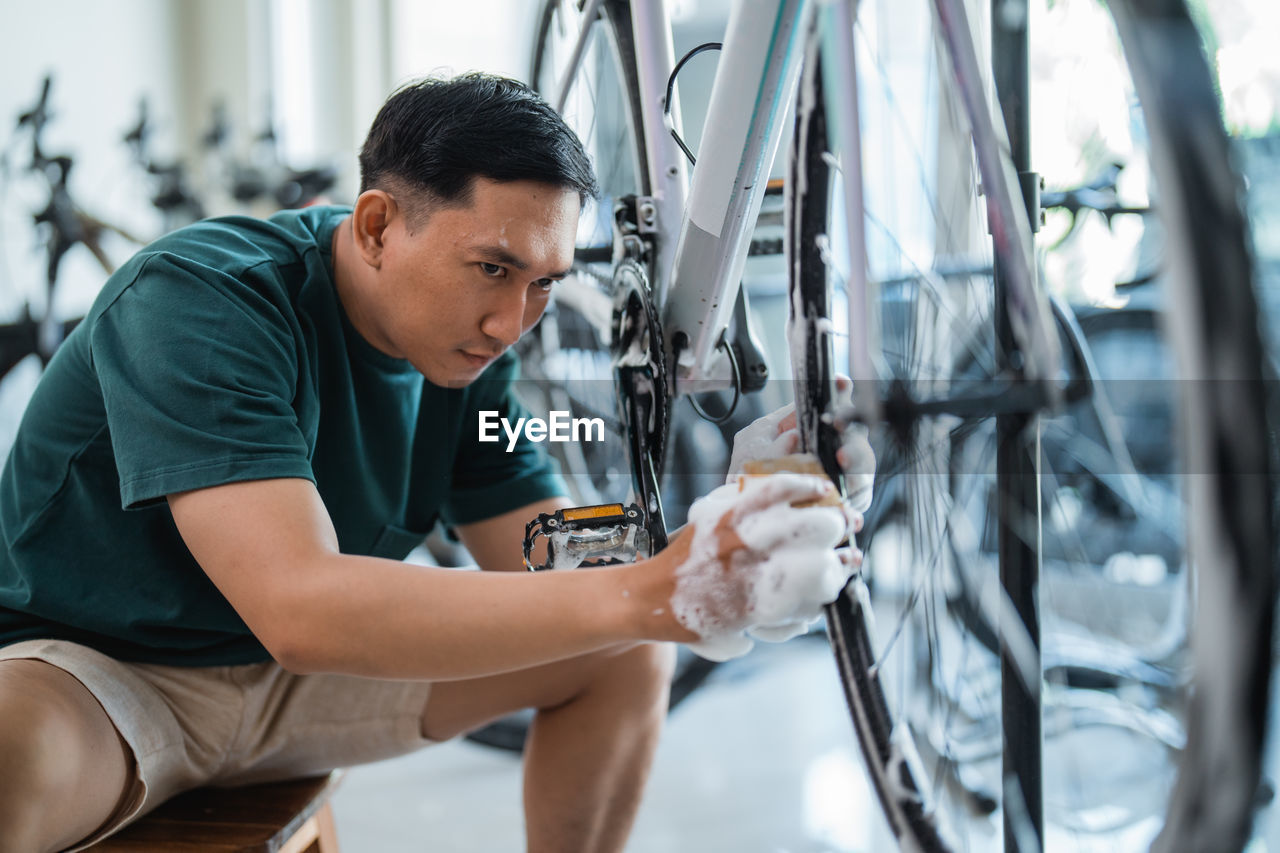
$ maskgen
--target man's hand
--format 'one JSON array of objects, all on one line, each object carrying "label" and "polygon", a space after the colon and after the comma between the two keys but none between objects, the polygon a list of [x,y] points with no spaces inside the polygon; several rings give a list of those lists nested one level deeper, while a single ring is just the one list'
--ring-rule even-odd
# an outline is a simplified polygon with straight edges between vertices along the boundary
[{"label": "man's hand", "polygon": [[776,642],[798,634],[820,615],[822,606],[836,598],[862,559],[852,548],[836,548],[850,533],[856,518],[840,506],[805,505],[832,494],[834,487],[820,476],[781,473],[745,479],[720,487],[692,505],[688,525],[669,551],[678,558],[670,604],[675,620],[698,639],[688,643],[696,653],[713,660],[724,660],[744,654],[754,646],[750,636]]},{"label": "man's hand", "polygon": [[[845,475],[846,504],[859,514],[865,512],[871,502],[876,460],[864,425],[851,422],[852,404],[852,381],[840,375],[836,382],[837,391],[842,397],[837,409],[835,425],[843,437],[842,446],[837,453],[837,461]],[[800,443],[794,404],[790,404],[751,423],[735,435],[728,478],[729,483],[735,481],[748,461],[772,459],[798,452]]]},{"label": "man's hand", "polygon": [[[863,425],[852,422],[852,383],[847,377],[838,376],[836,386],[841,398],[835,423],[842,435],[842,445],[837,454],[837,461],[844,473],[846,492],[845,505],[851,535],[861,529],[863,512],[870,506],[875,469],[875,457]],[[794,404],[790,404],[751,423],[735,436],[727,483],[736,483],[750,462],[777,459],[799,451],[800,441]],[[806,617],[753,625],[747,632],[755,638],[773,642],[781,642],[805,632],[818,617],[816,612]],[[744,653],[751,648],[751,640],[741,635],[739,648],[734,654]],[[842,559],[861,563],[861,553],[851,548]],[[838,588],[828,601],[840,593]]]}]

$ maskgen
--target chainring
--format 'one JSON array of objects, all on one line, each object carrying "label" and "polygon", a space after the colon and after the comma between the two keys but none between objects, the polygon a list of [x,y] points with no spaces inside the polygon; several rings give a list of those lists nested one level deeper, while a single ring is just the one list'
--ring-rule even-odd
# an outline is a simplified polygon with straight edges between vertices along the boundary
[{"label": "chainring", "polygon": [[[622,418],[631,437],[632,464],[638,492],[646,491],[640,486],[646,476],[642,456],[647,454],[652,464],[651,475],[660,475],[664,461],[669,428],[670,406],[662,332],[652,303],[647,275],[642,264],[632,259],[623,259],[615,268],[613,279],[614,300],[611,348]],[[639,417],[644,417],[644,423],[633,423]],[[655,508],[651,505],[645,509],[652,513]]]}]

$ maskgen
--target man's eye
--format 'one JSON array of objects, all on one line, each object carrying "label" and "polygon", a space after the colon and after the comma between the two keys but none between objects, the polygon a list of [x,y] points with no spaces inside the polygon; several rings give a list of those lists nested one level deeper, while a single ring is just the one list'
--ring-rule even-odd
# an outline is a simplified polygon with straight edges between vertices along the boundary
[{"label": "man's eye", "polygon": [[547,278],[549,279],[542,279],[534,282],[534,286],[545,292],[551,291],[555,281],[556,280]]},{"label": "man's eye", "polygon": [[496,264],[485,262],[481,262],[480,265],[482,270],[485,275],[493,277],[498,277],[504,273],[504,268]]}]

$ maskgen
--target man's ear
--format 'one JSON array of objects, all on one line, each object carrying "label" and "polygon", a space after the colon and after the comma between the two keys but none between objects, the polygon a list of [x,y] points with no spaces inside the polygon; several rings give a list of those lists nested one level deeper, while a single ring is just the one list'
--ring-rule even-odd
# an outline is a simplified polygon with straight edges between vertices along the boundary
[{"label": "man's ear", "polygon": [[374,189],[365,191],[356,200],[352,216],[353,236],[358,250],[365,263],[376,269],[380,268],[388,228],[399,212],[394,198],[383,190]]}]

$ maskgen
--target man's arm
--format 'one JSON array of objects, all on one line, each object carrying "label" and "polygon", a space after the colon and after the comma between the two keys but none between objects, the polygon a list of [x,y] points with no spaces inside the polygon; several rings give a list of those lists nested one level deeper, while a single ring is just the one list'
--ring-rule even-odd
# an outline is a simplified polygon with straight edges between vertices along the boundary
[{"label": "man's arm", "polygon": [[573,502],[565,497],[555,497],[535,502],[519,509],[477,522],[456,527],[458,536],[481,569],[489,571],[524,571],[522,546],[527,523],[541,513],[550,513],[559,509],[574,506]]},{"label": "man's arm", "polygon": [[[169,502],[177,527],[196,560],[276,660],[285,668],[300,672],[336,672],[383,678],[450,679],[481,676],[537,665],[636,640],[688,640],[693,636],[670,617],[652,613],[667,606],[673,584],[674,565],[662,557],[631,565],[584,572],[511,573],[463,572],[414,566],[397,561],[339,553],[335,530],[314,485],[304,479],[276,479],[234,483],[169,496]],[[480,545],[478,534],[498,536],[502,523],[497,519],[469,527],[466,538],[484,565],[506,563],[519,549],[519,539]],[[501,517],[513,531],[515,513]]]}]

